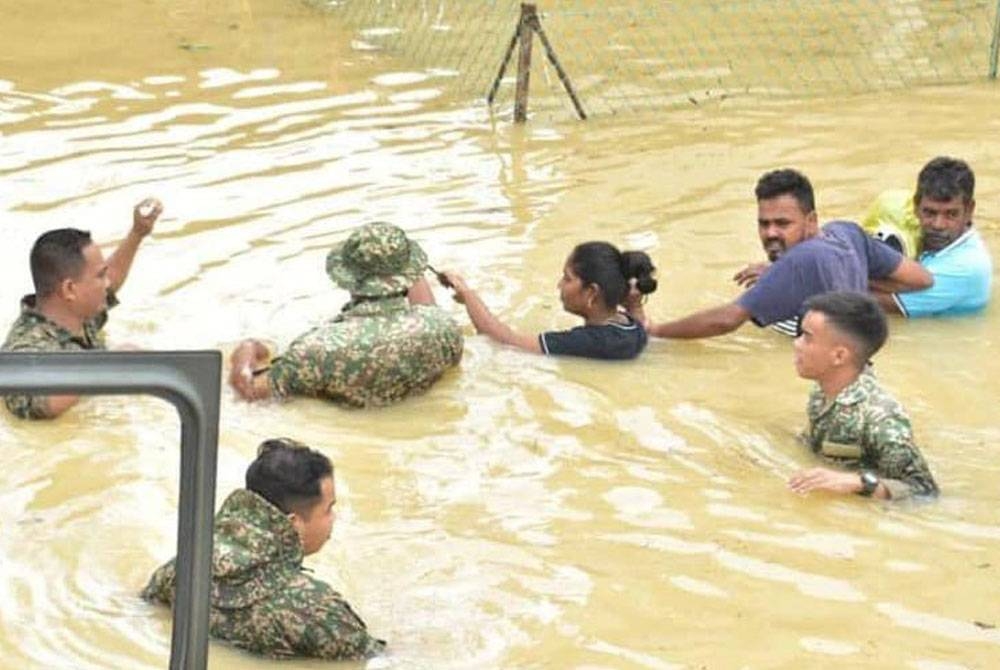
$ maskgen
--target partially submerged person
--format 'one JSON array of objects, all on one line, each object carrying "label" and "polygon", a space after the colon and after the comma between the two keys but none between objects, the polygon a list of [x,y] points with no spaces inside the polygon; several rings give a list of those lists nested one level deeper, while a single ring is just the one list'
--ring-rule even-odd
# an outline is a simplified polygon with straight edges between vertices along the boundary
[{"label": "partially submerged person", "polygon": [[242,341],[231,355],[230,383],[244,400],[254,400],[295,395],[322,398],[349,406],[360,407],[386,405],[427,389],[449,368],[459,364],[464,346],[460,329],[447,313],[434,304],[433,294],[423,275],[428,263],[423,250],[397,227],[383,222],[363,225],[330,251],[325,266],[334,283],[350,292],[350,299],[339,315],[296,338],[283,353],[272,359],[268,346],[256,339]]},{"label": "partially submerged person", "polygon": [[755,186],[758,214],[758,233],[770,264],[752,264],[736,274],[733,279],[747,291],[734,301],[675,320],[647,325],[649,334],[657,337],[690,339],[715,336],[734,331],[749,320],[759,327],[769,326],[788,335],[794,334],[796,319],[801,315],[803,304],[809,297],[829,291],[847,291],[867,292],[870,280],[886,280],[899,290],[915,290],[932,285],[931,275],[917,263],[869,236],[853,221],[832,221],[819,228],[812,185],[804,175],[793,169],[779,169],[764,174]]},{"label": "partially submerged person", "polygon": [[655,269],[648,255],[640,251],[621,252],[608,242],[588,242],[576,246],[567,259],[557,287],[564,310],[584,319],[584,325],[564,331],[550,331],[535,335],[519,333],[492,314],[478,294],[468,286],[458,273],[444,272],[446,281],[455,290],[455,299],[464,304],[475,328],[495,341],[534,353],[620,360],[636,358],[645,347],[647,340],[645,328],[622,307],[631,289],[644,296],[656,290],[657,283],[653,276]]},{"label": "partially submerged person", "polygon": [[[108,318],[108,310],[118,304],[117,293],[125,282],[141,242],[152,231],[163,205],[156,199],[146,199],[134,207],[131,230],[107,260],[88,232],[73,228],[54,229],[42,234],[35,242],[30,254],[30,267],[35,293],[21,298],[21,314],[11,327],[1,350],[13,352],[46,352],[103,350],[107,348],[103,330]],[[70,395],[45,396],[21,394],[5,396],[7,410],[20,418],[31,419],[56,418],[77,403],[80,396]]]},{"label": "partially submerged person", "polygon": [[795,341],[795,366],[800,377],[817,381],[807,406],[809,427],[802,437],[812,451],[839,467],[815,467],[797,473],[788,481],[789,488],[800,493],[821,490],[842,494],[857,494],[887,499],[937,495],[938,488],[923,457],[914,443],[909,418],[899,403],[883,390],[872,373],[865,370],[870,358],[883,346],[888,334],[886,317],[874,299],[864,294],[844,292],[832,292],[810,298],[806,303],[799,334]]},{"label": "partially submerged person", "polygon": [[[246,487],[230,494],[215,517],[209,623],[211,635],[252,653],[271,658],[312,657],[330,660],[366,659],[385,650],[385,642],[372,636],[363,621],[337,591],[304,571],[302,557],[318,552],[330,537],[335,515],[336,492],[332,465],[326,456],[291,439],[271,439],[261,443],[256,460],[246,470]],[[176,568],[175,558],[156,570],[142,593],[143,599],[171,605],[175,598]]]},{"label": "partially submerged person", "polygon": [[900,314],[907,317],[954,316],[979,313],[986,307],[990,299],[993,270],[991,258],[982,238],[973,225],[975,177],[969,166],[962,160],[946,157],[937,157],[928,162],[918,175],[916,190],[911,204],[923,234],[918,260],[930,273],[935,281],[932,287],[920,291],[901,292],[891,283],[874,282],[871,288],[886,312]]}]

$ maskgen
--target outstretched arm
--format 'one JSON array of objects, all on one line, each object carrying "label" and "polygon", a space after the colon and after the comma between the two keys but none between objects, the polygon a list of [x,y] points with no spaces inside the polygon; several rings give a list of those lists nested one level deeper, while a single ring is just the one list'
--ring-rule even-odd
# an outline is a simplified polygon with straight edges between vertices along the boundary
[{"label": "outstretched arm", "polygon": [[721,335],[735,330],[749,319],[750,313],[736,302],[694,313],[686,317],[672,321],[661,323],[651,323],[647,326],[647,330],[650,335],[663,338],[692,339]]},{"label": "outstretched arm", "polygon": [[455,293],[455,297],[457,301],[464,304],[471,320],[477,331],[500,343],[516,347],[520,349],[534,353],[542,353],[541,347],[537,335],[527,335],[516,332],[493,315],[475,291],[469,288],[462,277],[458,274],[453,272],[443,272]]},{"label": "outstretched arm", "polygon": [[[859,472],[846,472],[823,467],[815,467],[795,473],[788,481],[788,487],[797,493],[805,494],[815,490],[824,491],[839,494],[858,494],[864,489]],[[880,481],[872,493],[872,497],[882,499],[889,499],[891,494],[885,483]]]},{"label": "outstretched arm", "polygon": [[126,237],[108,259],[108,274],[111,292],[117,292],[125,282],[139,246],[144,238],[152,232],[153,227],[163,208],[162,203],[154,198],[148,198],[135,205],[133,212],[133,225]]}]

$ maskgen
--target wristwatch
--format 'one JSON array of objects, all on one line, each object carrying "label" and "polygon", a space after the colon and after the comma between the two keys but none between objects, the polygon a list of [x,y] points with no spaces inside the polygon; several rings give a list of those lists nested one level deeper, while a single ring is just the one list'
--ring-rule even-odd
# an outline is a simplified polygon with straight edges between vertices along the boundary
[{"label": "wristwatch", "polygon": [[861,471],[860,478],[862,485],[862,489],[859,493],[860,495],[868,497],[872,495],[876,489],[880,481],[879,477],[874,473],[870,471]]}]

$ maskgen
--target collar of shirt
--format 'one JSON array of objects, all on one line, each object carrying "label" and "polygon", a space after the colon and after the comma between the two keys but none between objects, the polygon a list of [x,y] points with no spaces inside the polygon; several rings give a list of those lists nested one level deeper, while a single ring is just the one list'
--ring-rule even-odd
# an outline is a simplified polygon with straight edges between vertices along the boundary
[{"label": "collar of shirt", "polygon": [[385,316],[404,311],[408,311],[410,307],[408,297],[404,296],[391,296],[377,299],[352,302],[347,303],[342,310],[340,316],[347,317]]},{"label": "collar of shirt", "polygon": [[29,320],[32,326],[42,329],[49,335],[60,342],[74,341],[84,348],[91,348],[91,344],[87,341],[86,330],[83,336],[77,335],[49,319],[37,309],[37,299],[35,294],[28,294],[21,299],[21,312],[22,318]]},{"label": "collar of shirt", "polygon": [[[862,373],[856,380],[841,390],[833,400],[822,407],[819,416],[823,416],[838,406],[845,407],[857,404],[866,399],[871,394],[871,384],[875,383],[872,374]],[[820,395],[823,392],[818,388]]]},{"label": "collar of shirt", "polygon": [[[74,342],[85,349],[94,349],[97,345],[98,332],[103,326],[107,319],[106,311],[84,323],[84,332],[82,336],[73,333],[67,329],[51,320],[37,309],[37,294],[27,294],[21,298],[21,319],[30,320],[32,326],[36,326],[42,329],[59,342]],[[107,300],[108,308],[114,307],[118,302],[114,293],[109,290]]]}]

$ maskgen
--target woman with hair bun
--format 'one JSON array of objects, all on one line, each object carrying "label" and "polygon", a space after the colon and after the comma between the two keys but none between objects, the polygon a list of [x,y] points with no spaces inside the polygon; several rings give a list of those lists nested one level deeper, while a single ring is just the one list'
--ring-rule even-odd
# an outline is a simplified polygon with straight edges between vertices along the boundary
[{"label": "woman with hair bun", "polygon": [[594,241],[577,245],[566,261],[562,276],[557,285],[564,310],[584,319],[584,324],[566,331],[550,331],[535,335],[517,333],[491,313],[476,292],[468,287],[461,275],[453,272],[443,273],[442,281],[455,291],[455,299],[464,305],[477,331],[498,342],[535,353],[613,360],[634,359],[646,346],[647,336],[644,326],[624,307],[632,291],[645,295],[656,291],[655,269],[649,256],[641,251],[622,252],[607,242]]}]

